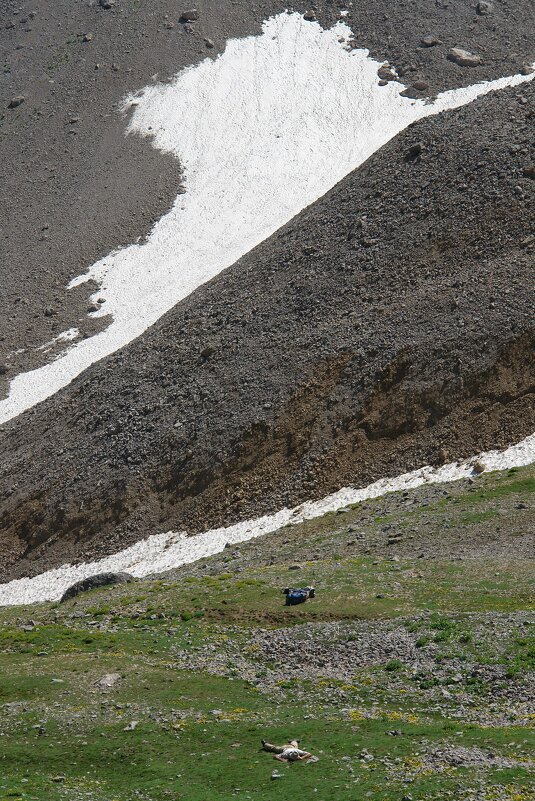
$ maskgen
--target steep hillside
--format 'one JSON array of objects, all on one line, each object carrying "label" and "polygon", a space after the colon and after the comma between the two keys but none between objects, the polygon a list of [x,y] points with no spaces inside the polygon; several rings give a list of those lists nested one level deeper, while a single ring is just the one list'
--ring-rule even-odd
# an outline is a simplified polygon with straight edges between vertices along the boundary
[{"label": "steep hillside", "polygon": [[196,530],[322,495],[347,483],[359,484],[429,462],[448,460],[512,442],[533,431],[533,303],[531,277],[533,262],[533,83],[485,97],[465,108],[418,123],[399,136],[323,198],[232,267],[185,300],[135,343],[89,370],[63,392],[5,427],[2,433],[2,554],[5,577],[34,573],[52,565],[111,552],[149,534],[174,528]]},{"label": "steep hillside", "polygon": [[[96,0],[27,0],[23,3],[5,0],[0,9],[0,48],[3,76],[0,86],[0,217],[2,221],[0,260],[5,267],[0,295],[0,356],[2,391],[18,372],[36,367],[55,356],[65,341],[42,347],[63,332],[77,327],[81,339],[95,333],[109,321],[87,316],[89,296],[96,288],[93,284],[66,293],[67,283],[109,252],[146,236],[155,221],[170,207],[181,185],[180,163],[154,150],[147,140],[125,135],[126,123],[118,108],[124,97],[148,84],[167,80],[183,67],[220,54],[229,38],[259,33],[263,21],[288,6],[277,0],[226,3],[202,0],[197,23],[180,23],[181,7],[173,0],[113,0],[106,8]],[[355,35],[355,46],[368,47],[379,60],[388,59],[410,85],[423,81],[427,88],[415,90],[419,96],[517,72],[523,63],[533,62],[532,42],[533,8],[529,0],[519,0],[512,5],[496,2],[491,14],[478,13],[472,1],[441,2],[418,0],[408,5],[377,0],[348,4],[322,0],[314,4],[315,14],[325,27],[333,25],[343,9]],[[482,64],[466,70],[447,60],[448,49],[460,46],[479,53]],[[423,48],[421,40],[430,34],[438,44]],[[309,8],[303,1],[292,4],[301,13]],[[25,102],[11,109],[11,100],[23,96]]]}]

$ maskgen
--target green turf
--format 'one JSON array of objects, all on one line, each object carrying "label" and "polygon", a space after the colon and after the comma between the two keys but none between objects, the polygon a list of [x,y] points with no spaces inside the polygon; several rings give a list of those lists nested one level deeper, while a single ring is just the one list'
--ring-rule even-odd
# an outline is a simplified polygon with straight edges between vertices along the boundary
[{"label": "green turf", "polygon": [[[535,797],[535,703],[528,712],[512,692],[511,704],[495,698],[493,686],[470,667],[476,662],[482,669],[504,667],[500,687],[529,688],[535,669],[534,572],[532,560],[518,556],[458,560],[336,555],[336,548],[316,560],[302,561],[298,583],[314,583],[319,589],[316,599],[299,607],[285,608],[281,588],[288,584],[288,567],[299,555],[299,542],[328,537],[340,517],[333,516],[303,525],[303,535],[292,543],[292,554],[269,566],[260,558],[238,573],[229,570],[215,575],[184,575],[94,591],[65,604],[0,610],[0,800],[18,798],[39,801],[165,801],[225,801],[236,798],[258,801],[293,801],[298,798],[326,801],[418,801],[422,800],[533,801]],[[274,660],[260,655],[250,641],[251,627],[275,628],[338,620],[376,626],[395,620],[415,639],[415,660],[386,656],[376,664],[355,668],[350,679],[284,676],[268,686]],[[528,500],[535,487],[532,475],[517,471],[487,478],[474,491],[426,505],[425,515],[450,514],[450,526],[486,524],[494,518],[496,499]],[[512,767],[450,767],[430,769],[425,755],[436,746],[473,748],[516,761]],[[281,765],[259,750],[261,737],[281,742],[294,735],[321,760],[315,764]],[[201,653],[228,653],[223,676],[186,665]],[[241,653],[255,667],[255,680],[246,681],[232,661],[234,653]],[[94,685],[106,673],[118,673],[123,678],[109,691]],[[396,526],[419,518],[422,508],[394,515]],[[39,624],[33,630],[23,630],[31,617]],[[275,768],[282,777],[270,778]]]}]

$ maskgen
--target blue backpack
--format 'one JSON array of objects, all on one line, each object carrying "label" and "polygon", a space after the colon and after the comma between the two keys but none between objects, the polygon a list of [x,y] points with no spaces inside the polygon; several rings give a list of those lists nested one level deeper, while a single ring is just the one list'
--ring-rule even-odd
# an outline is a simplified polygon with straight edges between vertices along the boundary
[{"label": "blue backpack", "polygon": [[296,605],[305,602],[307,599],[308,595],[307,591],[303,590],[291,590],[286,596],[286,605]]},{"label": "blue backpack", "polygon": [[315,587],[308,587],[296,588],[286,588],[282,591],[286,596],[285,605],[296,605],[305,602],[309,598],[315,598]]}]

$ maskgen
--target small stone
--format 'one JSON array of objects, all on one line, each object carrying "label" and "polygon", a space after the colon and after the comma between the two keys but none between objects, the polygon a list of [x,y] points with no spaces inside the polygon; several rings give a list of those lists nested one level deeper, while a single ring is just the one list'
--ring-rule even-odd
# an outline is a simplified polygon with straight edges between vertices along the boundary
[{"label": "small stone", "polygon": [[387,65],[383,65],[377,70],[377,74],[380,79],[387,81],[392,81],[396,79],[396,75],[391,68]]},{"label": "small stone", "polygon": [[207,359],[215,353],[215,347],[211,345],[208,345],[202,349],[201,354],[200,354],[203,359]]},{"label": "small stone", "polygon": [[116,0],[99,0],[99,3],[102,8],[108,10],[112,8],[116,3]]},{"label": "small stone", "polygon": [[139,721],[133,720],[125,727],[124,727],[123,731],[128,732],[135,730],[138,725]]},{"label": "small stone", "polygon": [[474,67],[480,65],[482,61],[481,57],[471,53],[468,51],[461,48],[452,48],[448,54],[448,59],[460,66]]},{"label": "small stone", "polygon": [[531,179],[535,179],[535,165],[531,165],[523,169],[523,176]]},{"label": "small stone", "polygon": [[317,21],[317,16],[314,10],[309,10],[304,13],[303,18],[307,21]]},{"label": "small stone", "polygon": [[106,674],[101,678],[94,683],[94,685],[102,689],[112,688],[115,684],[121,680],[121,675],[117,673],[112,673],[110,674]]},{"label": "small stone", "polygon": [[55,783],[60,783],[65,782],[65,776],[61,775],[56,776],[52,777],[51,781]]},{"label": "small stone", "polygon": [[94,36],[93,33],[87,33],[83,35],[83,42],[87,43],[93,41]]},{"label": "small stone", "polygon": [[520,68],[520,74],[525,75],[529,75],[535,72],[535,68],[530,64],[523,64]]},{"label": "small stone", "polygon": [[482,462],[478,460],[477,460],[472,464],[473,473],[478,475],[483,473],[486,469],[486,465]]},{"label": "small stone", "polygon": [[407,151],[405,157],[406,161],[413,161],[420,157],[424,149],[424,146],[422,142],[419,142],[412,145]]},{"label": "small stone", "polygon": [[494,10],[493,3],[488,0],[480,0],[477,5],[477,13],[482,16],[492,14]]},{"label": "small stone", "polygon": [[204,39],[205,46],[210,49],[214,48],[214,43],[210,38],[206,37]]},{"label": "small stone", "polygon": [[282,774],[276,770],[274,770],[271,775],[271,780],[275,780],[283,778]]},{"label": "small stone", "polygon": [[380,79],[378,83],[379,86],[384,86],[388,85],[389,81],[382,79]]},{"label": "small stone", "polygon": [[427,35],[421,39],[420,44],[422,47],[429,48],[438,45],[441,41],[435,36],[431,35]]},{"label": "small stone", "polygon": [[430,85],[426,82],[422,80],[419,80],[414,82],[411,86],[411,88],[417,91],[424,91],[428,89]]},{"label": "small stone", "polygon": [[3,375],[5,375],[9,370],[8,366],[4,364],[0,364],[0,376]]},{"label": "small stone", "polygon": [[25,102],[25,96],[21,95],[16,95],[18,96],[13,97],[9,103],[8,108],[13,109],[19,107],[21,104]]},{"label": "small stone", "polygon": [[297,564],[292,564],[294,565],[290,565],[288,568],[289,571],[293,571],[300,570],[301,568],[301,566]]},{"label": "small stone", "polygon": [[181,15],[180,20],[183,22],[193,22],[199,20],[199,13],[197,9],[189,9],[191,10],[184,11]]}]

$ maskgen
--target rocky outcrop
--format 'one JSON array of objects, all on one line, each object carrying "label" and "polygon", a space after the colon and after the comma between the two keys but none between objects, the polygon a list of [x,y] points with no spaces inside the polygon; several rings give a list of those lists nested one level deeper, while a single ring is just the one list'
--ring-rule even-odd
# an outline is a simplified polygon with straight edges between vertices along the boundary
[{"label": "rocky outcrop", "polygon": [[61,598],[61,603],[71,599],[82,593],[95,589],[116,584],[127,583],[133,580],[133,576],[127,573],[106,572],[88,577],[74,584],[67,589]]}]

